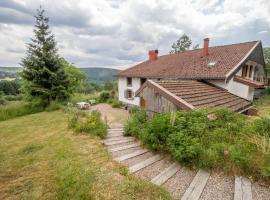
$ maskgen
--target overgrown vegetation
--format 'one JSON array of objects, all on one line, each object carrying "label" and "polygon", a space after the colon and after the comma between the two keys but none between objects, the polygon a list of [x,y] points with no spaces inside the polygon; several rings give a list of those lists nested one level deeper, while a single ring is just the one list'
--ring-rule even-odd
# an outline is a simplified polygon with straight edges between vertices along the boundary
[{"label": "overgrown vegetation", "polygon": [[6,103],[8,105],[0,105],[0,121],[2,121],[25,115],[43,111],[44,109],[38,105],[31,103],[20,101],[16,102]]},{"label": "overgrown vegetation", "polygon": [[69,128],[73,128],[75,131],[76,132],[91,134],[91,135],[98,136],[101,138],[105,138],[107,134],[107,127],[106,123],[102,120],[101,113],[97,111],[93,111],[89,114],[81,111],[75,111],[77,112],[73,112],[71,118],[70,116],[69,122],[68,124]]},{"label": "overgrown vegetation", "polygon": [[167,152],[178,161],[183,164],[192,167],[197,167],[209,169],[222,169],[228,173],[238,173],[252,176],[256,178],[262,178],[269,181],[270,177],[270,133],[270,118],[260,118],[252,120],[241,114],[236,113],[221,109],[209,112],[205,110],[196,110],[189,112],[180,112],[168,114],[162,114],[153,116],[153,118],[148,120],[145,111],[139,110],[134,112],[131,118],[125,126],[125,134],[135,136],[142,140],[145,145],[155,151]]},{"label": "overgrown vegetation", "polygon": [[70,113],[65,113],[61,111],[44,112],[11,120],[0,122],[0,180],[1,184],[0,199],[57,199],[61,200],[78,199],[82,200],[89,199],[101,199],[105,200],[114,199],[124,200],[129,199],[143,200],[148,199],[160,199],[165,200],[170,198],[167,192],[160,188],[151,184],[138,179],[128,174],[126,168],[112,160],[108,154],[106,148],[101,144],[99,139],[91,135],[75,134],[71,129],[67,130],[67,119]]}]

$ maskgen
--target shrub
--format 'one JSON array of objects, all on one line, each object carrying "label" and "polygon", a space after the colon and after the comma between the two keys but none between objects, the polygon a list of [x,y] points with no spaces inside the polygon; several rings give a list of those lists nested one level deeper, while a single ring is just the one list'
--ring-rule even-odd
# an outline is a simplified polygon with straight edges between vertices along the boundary
[{"label": "shrub", "polygon": [[124,128],[124,134],[126,135],[130,135],[137,136],[137,138],[140,134],[140,130],[141,132],[144,128],[147,121],[147,115],[145,111],[143,110],[137,109],[136,112],[132,113],[131,116],[132,116],[125,125]]},{"label": "shrub", "polygon": [[179,133],[174,133],[170,135],[169,135],[167,143],[167,145],[172,156],[178,161],[186,164],[190,164],[196,161],[199,157],[200,152],[202,147],[201,147],[198,139],[193,137],[189,136],[182,132],[177,132]]},{"label": "shrub", "polygon": [[85,133],[87,133],[93,135],[98,136],[101,138],[105,138],[107,133],[107,125],[102,121],[101,117],[101,113],[97,111],[93,111],[89,114],[79,111],[80,112],[76,112],[72,113],[70,119],[69,117],[68,126],[69,128],[73,128],[76,132]]},{"label": "shrub", "polygon": [[[175,113],[154,115],[153,119],[147,119],[146,111],[135,109],[131,111],[131,117],[125,126],[125,134],[135,136],[142,140],[144,144],[153,150],[167,152],[178,161],[184,164],[196,167],[200,167],[210,169],[222,169],[226,172],[230,173],[234,172],[238,172],[259,177],[270,178],[270,170],[269,166],[270,158],[270,118],[257,119],[253,121],[248,119],[247,117],[238,113],[231,112],[225,109],[211,110],[195,110],[188,112],[179,112]],[[211,117],[208,116],[211,112]]]},{"label": "shrub", "polygon": [[119,101],[114,99],[111,104],[113,108],[120,108],[121,106],[121,102],[119,102]]},{"label": "shrub", "polygon": [[104,103],[108,101],[110,97],[110,93],[106,91],[104,91],[100,93],[99,97],[99,101],[100,103]]},{"label": "shrub", "polygon": [[[149,147],[154,150],[166,150],[166,141],[168,137],[171,133],[172,131],[172,127],[170,121],[170,114],[163,114],[161,115],[154,115],[152,119],[148,121],[146,128],[146,131],[142,131],[140,137],[145,144]],[[144,123],[143,120],[142,123]]]}]

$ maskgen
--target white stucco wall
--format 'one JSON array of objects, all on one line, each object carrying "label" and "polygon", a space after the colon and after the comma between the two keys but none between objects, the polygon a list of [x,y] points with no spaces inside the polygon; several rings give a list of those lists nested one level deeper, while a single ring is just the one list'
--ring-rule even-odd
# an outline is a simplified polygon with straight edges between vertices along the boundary
[{"label": "white stucco wall", "polygon": [[[234,81],[232,77],[226,84],[224,80],[209,80],[208,82],[213,84],[217,86],[225,89],[229,92],[233,94],[248,100],[251,101],[253,101],[254,92],[254,88],[248,86],[238,82]],[[242,72],[241,69],[235,74],[241,76]],[[253,73],[252,76],[253,78]]]},{"label": "white stucco wall", "polygon": [[132,86],[128,86],[127,83],[127,78],[125,77],[119,77],[118,80],[118,85],[119,101],[124,102],[122,103],[129,104],[139,106],[140,104],[140,98],[138,97],[134,97],[132,100],[125,98],[125,91],[128,89],[132,90],[135,96],[135,92],[140,88],[141,84],[140,78],[132,78]]}]

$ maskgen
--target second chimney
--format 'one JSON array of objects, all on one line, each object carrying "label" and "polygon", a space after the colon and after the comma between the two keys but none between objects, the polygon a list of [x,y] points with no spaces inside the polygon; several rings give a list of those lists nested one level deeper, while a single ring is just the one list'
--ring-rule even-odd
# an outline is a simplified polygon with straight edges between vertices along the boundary
[{"label": "second chimney", "polygon": [[158,56],[158,50],[150,50],[148,54],[149,54],[149,59],[150,61],[154,61],[157,60]]},{"label": "second chimney", "polygon": [[209,54],[209,38],[205,38],[204,41],[203,54],[203,56],[208,56]]}]

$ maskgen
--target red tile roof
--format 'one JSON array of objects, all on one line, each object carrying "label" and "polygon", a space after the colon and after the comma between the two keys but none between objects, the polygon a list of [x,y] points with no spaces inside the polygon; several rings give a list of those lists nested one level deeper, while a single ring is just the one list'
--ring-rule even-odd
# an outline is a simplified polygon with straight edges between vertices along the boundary
[{"label": "red tile roof", "polygon": [[[194,79],[225,79],[226,75],[246,57],[258,43],[258,41],[249,42],[222,46],[209,47],[209,55],[205,57],[202,56],[203,49],[190,50],[182,53],[160,56],[159,56],[157,60],[153,61],[148,60],[128,69],[125,70],[118,73],[118,76],[131,77],[160,78],[171,78]],[[212,66],[210,66],[209,63],[216,63]]]},{"label": "red tile roof", "polygon": [[[185,80],[181,80],[173,81],[171,80],[155,81],[148,80],[136,93],[137,96],[144,87],[152,87],[158,92],[178,107],[184,110],[188,110],[202,108],[209,108],[220,107],[227,108],[232,111],[239,112],[251,106],[251,102],[230,93],[224,90],[200,81]],[[158,91],[164,91],[161,93]]]}]

